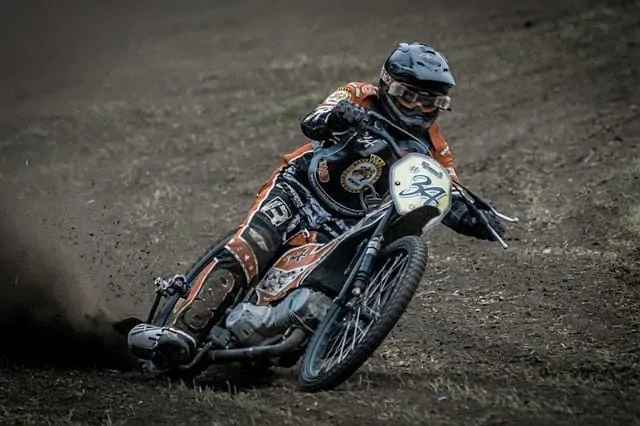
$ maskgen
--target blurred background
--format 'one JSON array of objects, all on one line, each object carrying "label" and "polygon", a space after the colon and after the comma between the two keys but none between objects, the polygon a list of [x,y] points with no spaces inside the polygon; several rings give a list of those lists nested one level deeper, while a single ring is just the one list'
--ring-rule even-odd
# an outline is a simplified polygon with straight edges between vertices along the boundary
[{"label": "blurred background", "polygon": [[[251,421],[327,424],[397,422],[401,424],[591,423],[630,424],[638,421],[638,310],[640,210],[639,80],[640,6],[637,1],[392,1],[370,2],[216,1],[27,1],[5,1],[0,19],[0,283],[0,323],[6,331],[0,375],[0,419],[9,423],[59,421],[140,423],[153,413],[158,419],[247,424]],[[523,222],[510,230],[510,250],[465,238],[443,228],[429,235],[431,268],[404,319],[374,358],[340,391],[311,396],[296,393],[294,379],[283,373],[270,382],[272,387],[246,390],[235,381],[220,393],[215,387],[158,387],[99,368],[79,375],[52,369],[33,375],[15,363],[27,355],[39,365],[53,357],[83,365],[95,358],[108,363],[117,344],[107,330],[110,319],[143,314],[153,298],[153,277],[183,272],[216,237],[236,225],[283,154],[304,143],[298,120],[339,85],[352,81],[376,82],[382,62],[398,41],[424,41],[445,52],[458,83],[453,92],[453,111],[441,117],[441,127],[456,157],[462,181]],[[34,390],[28,398],[18,389],[31,381],[56,392]]]}]

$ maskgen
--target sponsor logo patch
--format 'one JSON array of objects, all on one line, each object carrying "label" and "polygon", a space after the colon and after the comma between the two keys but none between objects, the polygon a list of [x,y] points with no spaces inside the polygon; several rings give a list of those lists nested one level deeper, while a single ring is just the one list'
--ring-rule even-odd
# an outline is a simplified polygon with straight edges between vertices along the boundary
[{"label": "sponsor logo patch", "polygon": [[344,189],[352,193],[357,193],[367,186],[373,184],[378,181],[382,174],[383,168],[386,164],[383,159],[378,156],[372,154],[370,157],[358,160],[349,166],[341,175],[341,184]]},{"label": "sponsor logo patch", "polygon": [[292,217],[292,214],[289,208],[286,204],[283,199],[279,197],[275,197],[267,202],[261,207],[260,212],[267,216],[274,227],[278,227],[284,223]]}]

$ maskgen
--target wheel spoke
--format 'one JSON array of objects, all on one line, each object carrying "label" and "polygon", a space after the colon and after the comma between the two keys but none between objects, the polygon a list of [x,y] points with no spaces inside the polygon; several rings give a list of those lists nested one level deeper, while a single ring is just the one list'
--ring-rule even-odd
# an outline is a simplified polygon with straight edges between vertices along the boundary
[{"label": "wheel spoke", "polygon": [[[318,371],[325,372],[330,370],[345,360],[348,355],[354,351],[380,317],[382,310],[391,293],[390,291],[395,285],[407,263],[409,257],[404,253],[399,253],[395,256],[386,259],[384,263],[374,274],[368,284],[356,309],[349,312],[339,322],[334,325],[323,354]],[[368,318],[373,320],[364,320]]]},{"label": "wheel spoke", "polygon": [[[387,270],[387,266],[392,259],[388,259],[384,266],[367,287],[361,303],[366,306],[370,310],[378,315],[386,300],[382,301],[383,297],[390,295],[387,291],[390,287],[394,285],[399,277],[398,271],[404,268],[408,258],[401,256],[396,256],[391,265]],[[375,296],[375,300],[372,307],[369,303]],[[395,274],[394,279],[389,279]]]},{"label": "wheel spoke", "polygon": [[330,349],[326,352],[327,356],[322,359],[322,364],[320,368],[321,371],[331,369],[336,362],[336,357],[335,353],[340,341],[343,336],[337,333],[334,333],[331,338],[331,345]]}]

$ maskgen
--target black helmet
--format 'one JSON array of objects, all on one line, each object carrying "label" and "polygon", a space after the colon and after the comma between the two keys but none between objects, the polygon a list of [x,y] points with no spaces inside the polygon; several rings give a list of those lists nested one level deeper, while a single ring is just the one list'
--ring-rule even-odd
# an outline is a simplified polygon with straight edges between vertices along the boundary
[{"label": "black helmet", "polygon": [[386,114],[400,126],[418,136],[425,134],[442,110],[450,110],[451,99],[448,95],[449,91],[455,84],[455,80],[449,69],[447,61],[443,54],[423,43],[399,43],[384,63],[380,77],[378,92],[381,106]]}]

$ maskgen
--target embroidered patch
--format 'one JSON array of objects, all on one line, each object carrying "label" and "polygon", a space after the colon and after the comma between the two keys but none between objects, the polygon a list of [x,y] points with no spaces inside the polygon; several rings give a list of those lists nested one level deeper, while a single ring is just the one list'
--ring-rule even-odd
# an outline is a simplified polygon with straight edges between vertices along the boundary
[{"label": "embroidered patch", "polygon": [[289,208],[286,204],[283,199],[279,197],[275,197],[275,198],[271,200],[264,204],[260,210],[264,215],[268,217],[271,223],[274,227],[278,227],[284,223],[292,217],[292,214]]},{"label": "embroidered patch", "polygon": [[324,183],[328,183],[330,180],[329,170],[328,168],[327,161],[325,160],[321,160],[318,165],[317,171],[318,179],[320,182]]},{"label": "embroidered patch", "polygon": [[362,92],[365,96],[372,95],[376,94],[377,92],[376,87],[370,84],[367,84],[362,86]]},{"label": "embroidered patch", "polygon": [[325,103],[334,104],[338,103],[341,100],[348,99],[352,98],[350,92],[346,90],[341,88],[332,93],[329,97],[326,98]]},{"label": "embroidered patch", "polygon": [[352,193],[357,193],[367,186],[373,184],[378,181],[382,174],[383,168],[386,164],[383,159],[378,156],[372,154],[370,157],[358,160],[349,166],[341,175],[341,184],[344,189]]}]

